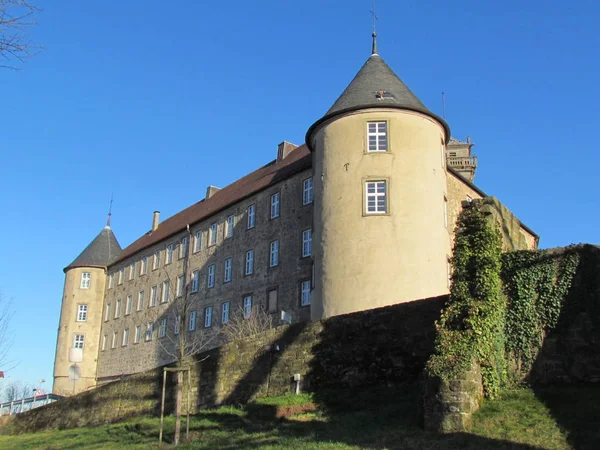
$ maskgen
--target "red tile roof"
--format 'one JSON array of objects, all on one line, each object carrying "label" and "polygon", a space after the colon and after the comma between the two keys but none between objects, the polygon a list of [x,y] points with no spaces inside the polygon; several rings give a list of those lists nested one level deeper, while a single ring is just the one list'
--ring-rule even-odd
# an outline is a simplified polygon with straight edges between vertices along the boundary
[{"label": "red tile roof", "polygon": [[210,198],[199,202],[185,209],[162,222],[154,232],[148,232],[123,250],[119,256],[111,265],[117,264],[136,253],[186,229],[187,224],[193,225],[246,198],[270,186],[286,179],[295,174],[312,166],[312,156],[305,144],[293,150],[285,159],[279,161],[275,160],[238,180],[217,192]]}]

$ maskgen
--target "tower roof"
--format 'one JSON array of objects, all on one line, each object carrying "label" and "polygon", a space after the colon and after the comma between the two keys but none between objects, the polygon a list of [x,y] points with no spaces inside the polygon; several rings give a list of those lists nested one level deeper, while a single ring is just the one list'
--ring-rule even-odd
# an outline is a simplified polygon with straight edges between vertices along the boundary
[{"label": "tower roof", "polygon": [[122,250],[111,228],[107,225],[83,251],[79,255],[75,260],[64,269],[65,272],[70,269],[77,267],[105,267],[118,257]]},{"label": "tower roof", "polygon": [[415,95],[393,71],[377,53],[373,53],[368,59],[351,82],[323,117],[310,127],[306,136],[306,143],[312,151],[310,139],[312,134],[321,123],[334,117],[345,113],[362,109],[377,108],[393,108],[420,112],[434,119],[444,127],[447,141],[450,136],[450,129],[444,120],[430,111]]}]

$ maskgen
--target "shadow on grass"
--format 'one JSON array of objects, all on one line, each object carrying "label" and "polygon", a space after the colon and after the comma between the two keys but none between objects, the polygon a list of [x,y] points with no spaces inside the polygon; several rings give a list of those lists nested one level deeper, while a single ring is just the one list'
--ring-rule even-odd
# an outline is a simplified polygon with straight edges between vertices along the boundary
[{"label": "shadow on grass", "polygon": [[[307,447],[333,443],[376,449],[384,448],[437,449],[533,449],[537,447],[501,440],[491,439],[466,433],[444,435],[422,431],[417,412],[420,400],[418,384],[409,384],[395,388],[379,388],[362,391],[355,390],[347,395],[339,391],[322,392],[318,398],[327,405],[320,405],[320,411],[312,415],[302,416],[298,419],[290,418],[277,418],[277,406],[253,403],[246,406],[245,414],[212,411],[201,412],[196,416],[212,428],[216,422],[224,433],[221,440],[209,440],[214,447],[239,448],[254,448],[268,444],[293,443]],[[203,433],[211,433],[201,424],[197,429],[201,442]]]}]

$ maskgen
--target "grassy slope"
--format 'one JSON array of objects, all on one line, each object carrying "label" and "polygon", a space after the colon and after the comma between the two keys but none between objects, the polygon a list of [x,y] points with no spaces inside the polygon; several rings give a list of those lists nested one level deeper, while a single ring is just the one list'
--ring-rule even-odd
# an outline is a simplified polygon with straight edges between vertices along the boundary
[{"label": "grassy slope", "polygon": [[[352,391],[332,393],[312,398],[308,395],[261,400],[242,408],[226,407],[202,412],[193,418],[191,426],[192,442],[178,448],[217,449],[253,448],[278,449],[378,449],[389,448],[432,449],[529,449],[533,448],[566,449],[575,444],[577,448],[599,448],[600,420],[599,408],[600,387],[560,388],[536,393],[526,390],[506,393],[498,400],[484,404],[476,415],[472,432],[447,435],[427,434],[419,427],[417,410],[419,402],[418,386],[413,385],[398,389],[380,389],[357,392]],[[124,423],[83,429],[45,432],[18,436],[0,436],[0,449],[138,449],[157,448],[159,420],[152,418],[141,418]],[[281,411],[294,412],[313,402],[319,405],[319,410],[299,413],[290,417],[277,418]],[[578,416],[596,414],[587,428],[578,427]],[[175,421],[169,417],[166,422],[167,440],[171,440]],[[583,400],[588,400],[592,409],[581,408]]]}]

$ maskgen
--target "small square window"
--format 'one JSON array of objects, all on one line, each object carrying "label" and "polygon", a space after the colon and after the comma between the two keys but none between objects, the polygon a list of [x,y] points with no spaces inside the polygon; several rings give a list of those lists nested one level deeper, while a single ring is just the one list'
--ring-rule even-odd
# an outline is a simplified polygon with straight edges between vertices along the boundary
[{"label": "small square window", "polygon": [[75,348],[82,349],[84,348],[84,335],[75,335],[74,338],[74,343],[73,347]]},{"label": "small square window", "polygon": [[84,272],[81,275],[80,289],[88,289],[90,288],[91,274],[92,273]]},{"label": "small square window", "polygon": [[368,152],[384,152],[388,151],[387,124],[387,122],[384,121],[380,122],[367,122],[367,138]]}]

